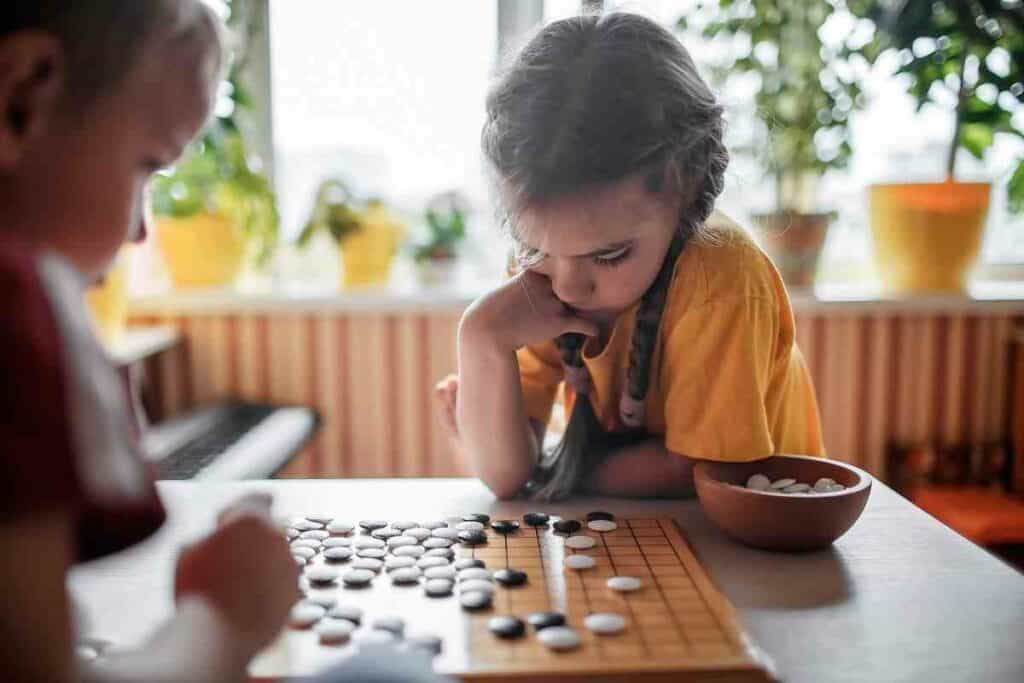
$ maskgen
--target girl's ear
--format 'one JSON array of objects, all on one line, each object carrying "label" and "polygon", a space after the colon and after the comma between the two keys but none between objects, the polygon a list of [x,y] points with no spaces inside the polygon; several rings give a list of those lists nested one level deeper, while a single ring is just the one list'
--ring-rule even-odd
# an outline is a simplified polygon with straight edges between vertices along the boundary
[{"label": "girl's ear", "polygon": [[27,30],[13,33],[0,39],[0,172],[8,172],[15,169],[35,139],[43,132],[53,119],[64,82],[64,65],[63,52],[59,39],[43,31]]}]

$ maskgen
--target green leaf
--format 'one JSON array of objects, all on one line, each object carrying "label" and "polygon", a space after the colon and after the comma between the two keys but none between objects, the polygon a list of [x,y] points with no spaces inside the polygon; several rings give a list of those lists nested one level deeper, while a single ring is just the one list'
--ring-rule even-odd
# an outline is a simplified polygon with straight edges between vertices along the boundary
[{"label": "green leaf", "polygon": [[1007,188],[1008,208],[1011,213],[1016,214],[1024,213],[1024,158],[1022,158],[1011,178],[1008,184]]},{"label": "green leaf", "polygon": [[974,156],[980,160],[984,158],[984,152],[991,146],[994,141],[994,133],[992,128],[983,124],[974,124],[968,123],[961,126],[960,142]]}]

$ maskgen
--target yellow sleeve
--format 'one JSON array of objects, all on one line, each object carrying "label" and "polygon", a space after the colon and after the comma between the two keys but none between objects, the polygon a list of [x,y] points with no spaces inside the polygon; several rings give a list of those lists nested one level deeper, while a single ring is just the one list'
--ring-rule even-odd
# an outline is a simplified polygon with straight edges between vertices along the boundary
[{"label": "yellow sleeve", "polygon": [[549,423],[553,405],[560,384],[563,380],[564,373],[560,354],[553,341],[538,345],[525,347],[517,352],[524,403],[527,415],[545,425]]},{"label": "yellow sleeve", "polygon": [[716,298],[686,313],[674,323],[665,338],[662,377],[666,391],[666,424],[665,445],[668,450],[694,458],[724,461],[751,461],[771,455],[774,449],[766,406],[766,399],[779,323],[776,303],[767,298],[744,296],[726,296]]}]

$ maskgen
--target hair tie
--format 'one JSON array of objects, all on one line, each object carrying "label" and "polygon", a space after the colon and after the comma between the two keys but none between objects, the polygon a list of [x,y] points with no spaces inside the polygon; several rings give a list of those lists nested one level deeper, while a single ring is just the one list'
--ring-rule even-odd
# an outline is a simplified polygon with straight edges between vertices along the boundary
[{"label": "hair tie", "polygon": [[579,395],[589,394],[592,386],[590,373],[585,365],[581,365],[577,366],[568,364],[564,364],[565,380],[573,389]]},{"label": "hair tie", "polygon": [[643,426],[645,410],[643,401],[632,397],[627,391],[622,394],[620,399],[619,410],[620,418],[623,424],[630,428],[639,428]]}]

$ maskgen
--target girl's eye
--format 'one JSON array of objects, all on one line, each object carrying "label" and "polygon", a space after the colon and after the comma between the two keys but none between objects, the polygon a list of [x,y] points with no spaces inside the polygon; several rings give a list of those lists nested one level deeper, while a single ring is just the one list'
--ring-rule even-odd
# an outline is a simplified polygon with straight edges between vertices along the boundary
[{"label": "girl's eye", "polygon": [[604,266],[614,266],[625,260],[630,254],[632,250],[632,247],[624,247],[618,250],[604,254],[599,255],[594,257],[594,261],[597,265]]}]

